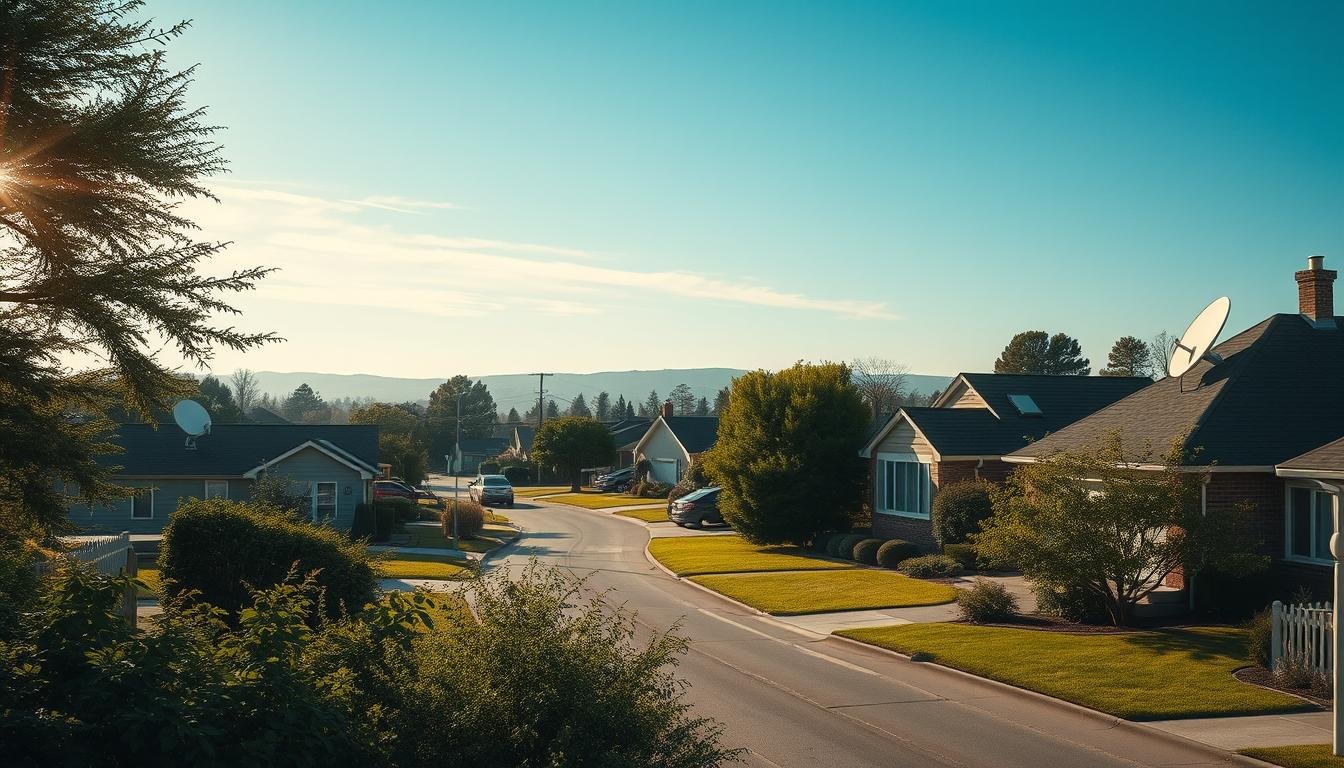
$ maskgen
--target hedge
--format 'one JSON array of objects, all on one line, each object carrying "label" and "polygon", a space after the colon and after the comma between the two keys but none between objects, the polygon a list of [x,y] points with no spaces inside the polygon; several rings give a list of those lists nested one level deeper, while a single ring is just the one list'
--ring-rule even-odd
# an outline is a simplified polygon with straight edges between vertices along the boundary
[{"label": "hedge", "polygon": [[372,537],[375,531],[374,512],[372,507],[369,503],[361,502],[355,507],[350,534],[351,540],[359,540]]},{"label": "hedge", "polygon": [[877,554],[884,540],[873,538],[866,538],[855,544],[852,550],[852,559],[857,562],[869,565],[877,565]]},{"label": "hedge", "polygon": [[294,567],[300,573],[316,572],[317,583],[325,590],[326,612],[334,618],[343,611],[356,612],[375,598],[375,579],[373,566],[363,543],[351,542],[343,531],[293,520],[278,509],[222,499],[199,500],[191,499],[178,507],[163,530],[159,561],[164,593],[179,595],[190,590],[199,593],[196,597],[234,615],[251,601],[250,588],[266,588],[282,582]]},{"label": "hedge", "polygon": [[919,554],[921,549],[916,545],[907,541],[898,539],[891,539],[882,544],[877,553],[877,565],[888,568],[895,568],[903,561]]},{"label": "hedge", "polygon": [[951,483],[939,489],[933,500],[931,518],[934,537],[941,545],[965,543],[969,536],[980,531],[982,522],[992,515],[993,511],[991,495],[993,488],[989,483],[977,480],[965,480]]},{"label": "hedge", "polygon": [[970,544],[948,544],[943,547],[943,554],[956,561],[964,570],[975,570],[977,567],[977,562],[978,558],[976,548]]},{"label": "hedge", "polygon": [[940,578],[958,575],[961,569],[958,563],[950,557],[942,554],[928,554],[909,558],[899,563],[898,570],[909,576],[917,578]]},{"label": "hedge", "polygon": [[827,554],[832,557],[849,560],[853,558],[853,554],[854,546],[867,537],[863,534],[846,533],[832,538],[829,544]]}]

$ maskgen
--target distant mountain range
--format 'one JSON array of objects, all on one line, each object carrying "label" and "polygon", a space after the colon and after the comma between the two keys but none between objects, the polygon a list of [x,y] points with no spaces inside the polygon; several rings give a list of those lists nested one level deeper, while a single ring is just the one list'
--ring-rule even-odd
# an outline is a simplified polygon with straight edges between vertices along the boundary
[{"label": "distant mountain range", "polygon": [[[580,374],[574,373],[558,373],[545,377],[547,398],[554,398],[562,409],[581,392],[590,406],[599,392],[607,391],[613,400],[620,394],[637,403],[645,400],[652,389],[664,398],[676,384],[686,383],[697,396],[703,396],[712,402],[716,392],[746,370],[726,368],[695,368],[640,371],[617,371]],[[406,378],[361,374],[337,374],[310,372],[283,372],[259,371],[260,390],[282,398],[304,382],[326,398],[370,398],[388,402],[426,402],[431,391],[443,382],[446,378]],[[511,406],[523,413],[537,401],[538,376],[523,374],[503,374],[475,377],[485,382],[501,411],[506,413]],[[907,377],[908,387],[926,393],[944,388],[952,379],[947,376],[912,374]]]}]

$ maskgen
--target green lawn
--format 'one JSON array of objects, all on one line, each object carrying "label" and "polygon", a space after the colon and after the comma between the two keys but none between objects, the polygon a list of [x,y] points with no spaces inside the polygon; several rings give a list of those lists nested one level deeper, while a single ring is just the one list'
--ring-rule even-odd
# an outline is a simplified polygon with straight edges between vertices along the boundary
[{"label": "green lawn", "polygon": [[919,606],[948,603],[955,599],[956,590],[946,585],[910,578],[895,572],[863,569],[792,572],[725,574],[695,576],[691,580],[729,597],[771,614],[788,615],[834,611]]},{"label": "green lawn", "polygon": [[640,505],[656,505],[660,508],[666,509],[666,500],[654,499],[633,496],[621,493],[590,493],[566,494],[548,497],[544,501],[551,502],[557,502],[589,509],[604,509],[616,507]]},{"label": "green lawn", "polygon": [[404,578],[449,579],[467,578],[471,575],[471,571],[459,564],[460,560],[454,560],[450,558],[427,555],[401,554],[392,554],[378,558],[377,569],[381,578]]},{"label": "green lawn", "polygon": [[564,486],[515,487],[514,492],[516,498],[532,498],[543,495],[565,493],[569,492],[571,486]]},{"label": "green lawn", "polygon": [[664,506],[650,508],[626,510],[613,513],[616,515],[640,520],[646,522],[664,522],[668,521],[667,511]]},{"label": "green lawn", "polygon": [[854,564],[822,558],[793,546],[760,546],[751,544],[736,536],[694,536],[652,539],[649,545],[650,553],[665,566],[680,576],[709,574],[801,570],[830,570],[855,568]]},{"label": "green lawn", "polygon": [[137,587],[137,598],[157,598],[161,585],[160,574],[157,564],[137,564],[137,578],[144,582],[148,587]]},{"label": "green lawn", "polygon": [[[462,551],[477,553],[489,552],[515,537],[517,532],[506,526],[487,524],[479,537],[468,539],[460,539],[459,544]],[[402,532],[409,536],[408,542],[405,546],[424,548],[451,549],[453,544],[450,539],[444,537],[439,527],[417,526],[409,526]]]},{"label": "green lawn", "polygon": [[1274,747],[1262,747],[1239,750],[1240,754],[1288,768],[1344,768],[1344,758],[1333,756],[1330,744],[1300,745]]},{"label": "green lawn", "polygon": [[1129,720],[1141,720],[1310,710],[1300,699],[1240,682],[1231,675],[1234,670],[1247,664],[1246,631],[1234,628],[1212,627],[1112,634],[1082,634],[942,623],[841,630],[838,634],[907,654],[925,652],[937,663],[1066,700]]}]

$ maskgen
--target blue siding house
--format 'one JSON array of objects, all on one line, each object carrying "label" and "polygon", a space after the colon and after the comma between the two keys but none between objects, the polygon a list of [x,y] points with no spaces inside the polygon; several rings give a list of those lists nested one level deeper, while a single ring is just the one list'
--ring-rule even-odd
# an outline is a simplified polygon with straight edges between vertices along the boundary
[{"label": "blue siding house", "polygon": [[189,498],[226,498],[246,502],[254,481],[265,472],[289,479],[292,491],[309,499],[311,520],[349,529],[356,505],[372,499],[372,482],[378,475],[378,426],[370,425],[216,424],[210,433],[196,438],[190,448],[182,431],[171,425],[120,424],[115,440],[126,452],[102,458],[106,464],[117,466],[116,482],[143,491],[133,498],[104,505],[73,504],[69,516],[76,525],[89,532],[159,533],[179,504]]}]

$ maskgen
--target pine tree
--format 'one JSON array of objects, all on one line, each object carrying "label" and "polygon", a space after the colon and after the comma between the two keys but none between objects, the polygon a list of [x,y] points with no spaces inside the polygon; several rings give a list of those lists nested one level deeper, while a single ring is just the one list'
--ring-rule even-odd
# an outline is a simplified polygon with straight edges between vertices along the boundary
[{"label": "pine tree", "polygon": [[707,398],[703,397],[700,397],[696,405],[694,413],[695,416],[705,417],[709,416],[710,407]]},{"label": "pine tree", "polygon": [[326,423],[330,416],[330,407],[307,383],[303,383],[287,397],[282,406],[283,414],[288,420],[298,423]]},{"label": "pine tree", "polygon": [[495,402],[484,382],[478,380],[474,382],[466,375],[456,375],[437,387],[430,395],[424,419],[429,455],[438,457],[451,453],[457,437],[458,395],[462,394],[461,412],[462,416],[461,438],[482,438],[491,434],[497,415]]},{"label": "pine tree", "polygon": [[1087,375],[1090,371],[1090,361],[1082,356],[1081,348],[1076,339],[1059,332],[1050,337],[1045,331],[1027,331],[1015,335],[995,362],[994,373],[1017,374],[1069,375]]},{"label": "pine tree", "polygon": [[730,392],[730,388],[726,386],[717,392],[712,408],[712,414],[716,416],[722,416],[728,405]]},{"label": "pine tree", "polygon": [[548,419],[559,418],[560,414],[556,401],[552,399],[547,401],[546,410],[546,418]]},{"label": "pine tree", "polygon": [[517,411],[516,407],[511,407],[507,415],[506,420],[509,423],[516,423],[522,421],[522,419]]},{"label": "pine tree", "polygon": [[668,400],[672,403],[675,415],[691,415],[694,411],[696,403],[696,398],[688,384],[680,383],[673,388],[669,394]]},{"label": "pine tree", "polygon": [[600,421],[609,421],[612,411],[609,393],[605,391],[601,391],[598,395],[595,402],[594,407],[596,418]]},{"label": "pine tree", "polygon": [[198,384],[198,397],[202,406],[206,408],[214,423],[229,424],[239,423],[242,419],[242,413],[236,403],[232,392],[229,387],[213,376],[206,376]]},{"label": "pine tree", "polygon": [[1105,376],[1151,376],[1154,368],[1150,348],[1147,342],[1132,336],[1124,336],[1116,341],[1109,353],[1107,367],[1100,370],[1099,374]]},{"label": "pine tree", "polygon": [[635,418],[635,410],[633,404],[627,400],[625,407],[625,411],[624,418],[629,419]]},{"label": "pine tree", "polygon": [[643,404],[644,414],[652,418],[659,416],[661,413],[661,406],[662,402],[657,394],[656,390],[651,390]]},{"label": "pine tree", "polygon": [[619,393],[613,413],[613,418],[618,420],[621,419],[628,418],[627,413],[628,408],[624,395]]},{"label": "pine tree", "polygon": [[571,403],[567,411],[567,415],[582,417],[592,417],[592,412],[586,403],[583,393],[579,393],[575,399]]}]

